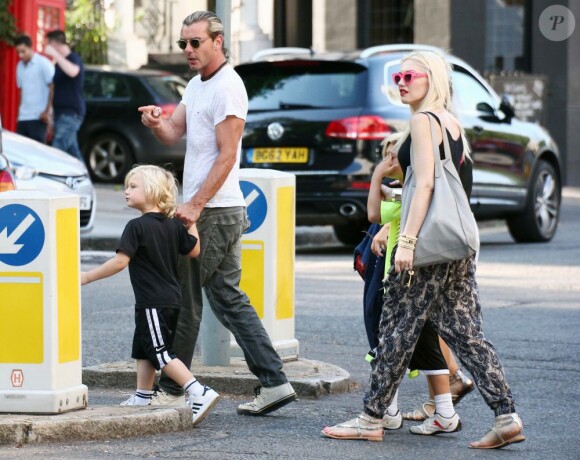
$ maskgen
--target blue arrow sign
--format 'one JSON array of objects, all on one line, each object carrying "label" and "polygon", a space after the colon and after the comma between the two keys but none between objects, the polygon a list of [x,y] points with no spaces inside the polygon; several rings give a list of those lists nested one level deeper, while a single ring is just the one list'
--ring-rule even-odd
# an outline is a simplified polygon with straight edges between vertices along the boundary
[{"label": "blue arrow sign", "polygon": [[33,261],[40,253],[43,247],[45,238],[45,231],[41,220],[37,214],[31,209],[26,206],[18,204],[11,204],[0,208],[0,262],[13,266],[23,266]]},{"label": "blue arrow sign", "polygon": [[240,181],[240,186],[246,202],[248,217],[250,221],[250,226],[244,233],[246,234],[251,233],[258,229],[261,226],[265,219],[267,214],[267,201],[265,196],[261,189],[254,183],[247,181]]}]

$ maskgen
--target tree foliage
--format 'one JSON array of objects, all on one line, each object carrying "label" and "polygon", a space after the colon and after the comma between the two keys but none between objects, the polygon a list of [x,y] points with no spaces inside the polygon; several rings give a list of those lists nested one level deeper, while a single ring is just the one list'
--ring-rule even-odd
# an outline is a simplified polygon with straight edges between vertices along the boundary
[{"label": "tree foliage", "polygon": [[107,64],[107,29],[104,20],[104,4],[103,0],[67,0],[67,10],[65,14],[66,22],[66,31],[67,40],[72,48],[80,55],[86,64]]},{"label": "tree foliage", "polygon": [[12,14],[8,10],[13,0],[0,0],[0,41],[11,45],[18,32],[16,25],[15,19]]}]

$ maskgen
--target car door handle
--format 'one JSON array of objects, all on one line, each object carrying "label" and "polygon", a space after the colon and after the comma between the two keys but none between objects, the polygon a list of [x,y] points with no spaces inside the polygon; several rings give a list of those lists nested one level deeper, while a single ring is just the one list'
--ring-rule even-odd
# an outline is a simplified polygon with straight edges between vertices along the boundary
[{"label": "car door handle", "polygon": [[481,126],[475,125],[477,126],[473,126],[473,130],[475,134],[480,135],[484,130],[485,129]]}]

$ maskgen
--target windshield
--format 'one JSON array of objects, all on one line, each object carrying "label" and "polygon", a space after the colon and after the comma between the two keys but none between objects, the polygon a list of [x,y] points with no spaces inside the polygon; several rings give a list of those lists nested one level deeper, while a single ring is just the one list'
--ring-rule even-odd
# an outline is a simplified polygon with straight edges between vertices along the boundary
[{"label": "windshield", "polygon": [[250,111],[259,111],[284,110],[316,108],[341,108],[361,106],[365,101],[367,68],[359,64],[350,62],[308,61],[293,60],[288,61],[256,63],[240,65],[236,69],[245,83],[248,94]]}]

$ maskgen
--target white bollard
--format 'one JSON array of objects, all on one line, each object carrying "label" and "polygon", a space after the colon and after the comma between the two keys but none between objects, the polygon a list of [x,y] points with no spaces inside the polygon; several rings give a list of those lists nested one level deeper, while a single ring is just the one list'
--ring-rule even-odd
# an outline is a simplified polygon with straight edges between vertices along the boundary
[{"label": "white bollard", "polygon": [[79,202],[77,195],[48,191],[27,190],[0,193],[0,412],[39,413],[57,413],[87,407],[88,389],[82,382],[80,276]]},{"label": "white bollard", "polygon": [[[295,176],[288,173],[265,169],[241,169],[240,174],[240,185],[246,201],[247,210],[251,225],[242,238],[242,273],[241,288],[249,297],[272,341],[274,347],[283,360],[298,359],[299,343],[295,336],[295,316],[294,312],[295,286]],[[232,356],[241,356],[241,352],[232,336]]]}]

